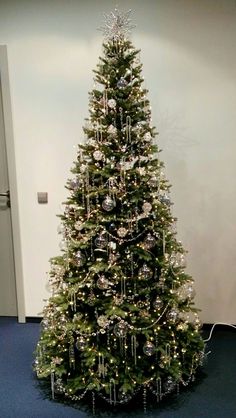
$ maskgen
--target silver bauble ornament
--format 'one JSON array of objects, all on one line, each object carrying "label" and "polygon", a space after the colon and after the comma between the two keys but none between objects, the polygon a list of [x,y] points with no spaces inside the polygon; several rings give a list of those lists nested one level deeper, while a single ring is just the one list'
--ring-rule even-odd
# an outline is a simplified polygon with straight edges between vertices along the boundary
[{"label": "silver bauble ornament", "polygon": [[146,248],[149,249],[153,248],[156,244],[156,240],[149,232],[144,241],[144,243]]},{"label": "silver bauble ornament", "polygon": [[150,356],[152,356],[155,352],[155,347],[153,343],[149,341],[148,341],[144,344],[143,349],[143,351],[145,355]]},{"label": "silver bauble ornament", "polygon": [[154,309],[159,310],[163,307],[163,302],[159,296],[157,296],[153,303],[153,305]]},{"label": "silver bauble ornament", "polygon": [[83,226],[83,222],[79,220],[75,222],[74,226],[77,231],[78,231],[82,230]]},{"label": "silver bauble ornament", "polygon": [[178,252],[178,256],[177,259],[179,267],[183,268],[186,267],[186,261],[185,254],[179,253]]},{"label": "silver bauble ornament", "polygon": [[95,240],[95,244],[97,248],[105,248],[107,244],[107,239],[105,234],[102,234],[98,236]]},{"label": "silver bauble ornament", "polygon": [[111,196],[106,196],[105,200],[102,202],[102,206],[104,210],[108,212],[113,210],[116,205],[115,200],[110,197]]},{"label": "silver bauble ornament", "polygon": [[48,318],[44,318],[40,323],[40,325],[43,330],[47,330],[50,324],[50,322]]},{"label": "silver bauble ornament", "polygon": [[190,300],[194,298],[196,293],[194,288],[193,287],[193,283],[191,282],[186,282],[178,289],[177,293],[180,301],[185,301],[186,299],[190,299]]},{"label": "silver bauble ornament", "polygon": [[119,81],[117,83],[117,87],[121,89],[123,89],[127,86],[128,82],[126,81],[124,77],[121,77]]},{"label": "silver bauble ornament", "polygon": [[171,267],[176,268],[182,268],[186,267],[186,262],[185,255],[181,253],[172,253],[169,259],[169,264],[170,262]]},{"label": "silver bauble ornament", "polygon": [[81,266],[85,263],[85,257],[80,250],[78,250],[75,255],[75,261],[76,265],[80,267]]},{"label": "silver bauble ornament", "polygon": [[171,201],[170,198],[167,193],[164,194],[159,196],[159,199],[161,203],[167,205],[165,206],[169,206],[171,205]]},{"label": "silver bauble ornament", "polygon": [[84,351],[86,347],[86,341],[84,337],[82,336],[81,336],[76,340],[75,344],[76,348],[80,351]]},{"label": "silver bauble ornament", "polygon": [[86,173],[85,172],[87,169],[87,165],[83,164],[81,164],[80,168],[80,172],[82,173]]},{"label": "silver bauble ornament", "polygon": [[68,241],[66,240],[62,240],[59,244],[59,246],[62,251],[66,251],[68,248]]},{"label": "silver bauble ornament", "polygon": [[98,325],[102,328],[105,328],[109,326],[110,320],[106,317],[108,316],[102,315],[98,317],[97,320]]},{"label": "silver bauble ornament", "polygon": [[65,315],[62,314],[57,320],[57,325],[58,329],[62,330],[66,330],[68,324],[68,320]]},{"label": "silver bauble ornament", "polygon": [[171,323],[172,321],[173,323],[177,321],[179,316],[179,312],[178,309],[173,307],[167,314],[167,317]]},{"label": "silver bauble ornament", "polygon": [[96,283],[98,288],[102,290],[105,290],[109,288],[109,282],[105,276],[103,275],[101,275],[97,280],[97,282]]},{"label": "silver bauble ornament", "polygon": [[127,323],[125,321],[121,321],[115,325],[114,328],[114,334],[118,337],[125,337],[126,333],[127,333],[128,327]]},{"label": "silver bauble ornament", "polygon": [[55,264],[52,264],[51,269],[51,273],[55,276],[62,277],[64,274],[66,270],[64,266]]},{"label": "silver bauble ornament", "polygon": [[80,183],[80,182],[78,178],[74,178],[74,179],[69,180],[69,188],[73,190],[77,189],[79,187]]},{"label": "silver bauble ornament", "polygon": [[158,183],[157,178],[153,176],[153,177],[150,178],[148,182],[151,187],[153,188],[157,187]]},{"label": "silver bauble ornament", "polygon": [[138,276],[140,280],[145,279],[150,279],[153,275],[153,271],[148,267],[146,263],[139,269],[139,276]]}]

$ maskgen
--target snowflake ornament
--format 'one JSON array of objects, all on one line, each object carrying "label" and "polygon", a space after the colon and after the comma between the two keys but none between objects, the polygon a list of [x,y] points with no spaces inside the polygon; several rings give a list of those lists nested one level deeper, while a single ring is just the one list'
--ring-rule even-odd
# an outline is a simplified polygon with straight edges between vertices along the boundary
[{"label": "snowflake ornament", "polygon": [[127,12],[122,12],[115,8],[115,11],[110,13],[111,14],[104,14],[105,21],[105,25],[99,28],[103,33],[106,39],[109,40],[120,40],[124,39],[125,36],[129,35],[131,31],[131,30],[136,26],[131,24],[130,13],[131,15],[131,9]]}]

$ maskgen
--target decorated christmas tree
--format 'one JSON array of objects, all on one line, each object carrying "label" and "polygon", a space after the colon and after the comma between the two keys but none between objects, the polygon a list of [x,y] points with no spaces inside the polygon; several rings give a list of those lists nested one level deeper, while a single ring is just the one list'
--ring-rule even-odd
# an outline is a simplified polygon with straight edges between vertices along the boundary
[{"label": "decorated christmas tree", "polygon": [[151,124],[151,111],[146,89],[142,87],[142,66],[139,59],[139,50],[135,49],[128,37],[131,28],[130,13],[116,11],[105,17],[103,53],[95,72],[95,85],[90,94],[89,113],[84,129],[87,141],[78,147],[77,159],[72,169],[73,177],[67,181],[68,196],[61,220],[60,234],[62,234],[61,255],[51,260],[50,280],[53,291],[44,309],[41,334],[36,351],[35,369],[39,378],[48,379],[51,385],[52,397],[61,396],[77,402],[90,394],[94,407],[95,397],[103,398],[112,406],[128,402],[142,391],[143,401],[146,409],[146,396],[153,396],[158,402],[165,395],[178,390],[192,381],[203,358],[204,344],[199,331],[200,321],[193,303],[194,291],[192,278],[185,272],[185,252],[182,245],[176,238],[176,220],[171,213],[170,186],[163,172],[164,166],[159,157],[159,150],[155,142],[156,130]]}]

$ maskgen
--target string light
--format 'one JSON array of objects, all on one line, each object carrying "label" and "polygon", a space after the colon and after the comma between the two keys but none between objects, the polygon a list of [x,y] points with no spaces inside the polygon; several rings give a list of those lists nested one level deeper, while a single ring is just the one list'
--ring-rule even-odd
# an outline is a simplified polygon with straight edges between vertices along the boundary
[{"label": "string light", "polygon": [[[167,193],[170,187],[163,173],[163,163],[159,161],[158,148],[154,143],[154,129],[151,124],[151,107],[147,99],[136,51],[127,37],[131,29],[130,12],[122,13],[116,9],[114,14],[106,15],[103,30],[107,41],[104,45],[105,59],[100,60],[90,101],[90,116],[85,127],[87,142],[79,147],[77,160],[73,171],[76,177],[68,182],[69,196],[62,218],[62,234],[63,238],[62,255],[52,261],[52,268],[49,274],[53,293],[44,311],[44,322],[41,335],[37,348],[37,361],[36,370],[39,377],[53,376],[53,397],[57,390],[78,403],[88,392],[92,392],[93,406],[95,411],[95,392],[111,405],[126,403],[143,388],[143,402],[146,408],[148,390],[155,394],[157,401],[181,385],[189,385],[201,361],[203,346],[199,331],[200,323],[197,315],[191,316],[191,298],[180,300],[180,290],[188,278],[181,263],[173,262],[173,257],[183,252],[181,244],[176,241],[172,228],[176,219],[172,217]],[[106,233],[105,245],[99,246],[96,238]],[[192,356],[191,341],[194,336],[196,351]],[[146,239],[150,234],[154,245],[147,245]],[[77,381],[72,390],[64,376],[71,382]],[[148,273],[140,269],[146,264]],[[61,369],[66,372],[61,379]],[[183,379],[183,370],[187,377]]]}]

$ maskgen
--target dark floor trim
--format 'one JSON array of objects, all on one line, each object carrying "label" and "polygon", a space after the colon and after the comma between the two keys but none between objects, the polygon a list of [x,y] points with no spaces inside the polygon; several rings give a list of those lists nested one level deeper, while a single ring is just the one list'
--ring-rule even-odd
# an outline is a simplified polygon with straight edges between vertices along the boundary
[{"label": "dark floor trim", "polygon": [[42,317],[37,317],[27,316],[26,318],[26,322],[29,323],[40,323],[42,321]]}]

